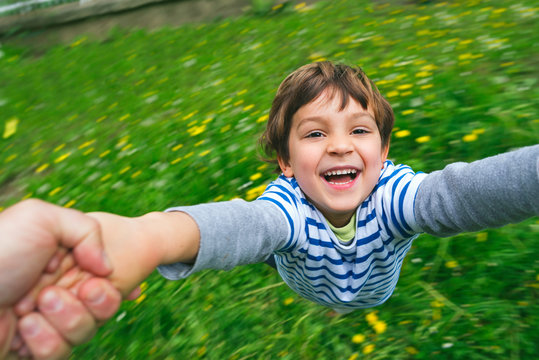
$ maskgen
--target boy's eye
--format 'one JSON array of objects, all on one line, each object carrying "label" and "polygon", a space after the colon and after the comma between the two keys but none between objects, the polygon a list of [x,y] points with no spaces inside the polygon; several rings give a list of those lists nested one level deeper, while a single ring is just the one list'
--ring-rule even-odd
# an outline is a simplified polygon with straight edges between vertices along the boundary
[{"label": "boy's eye", "polygon": [[354,129],[352,133],[355,134],[364,134],[368,133],[368,131],[364,129],[358,128],[360,129]]},{"label": "boy's eye", "polygon": [[310,138],[321,137],[323,136],[322,132],[316,131],[312,131],[314,132],[311,132],[305,137]]}]

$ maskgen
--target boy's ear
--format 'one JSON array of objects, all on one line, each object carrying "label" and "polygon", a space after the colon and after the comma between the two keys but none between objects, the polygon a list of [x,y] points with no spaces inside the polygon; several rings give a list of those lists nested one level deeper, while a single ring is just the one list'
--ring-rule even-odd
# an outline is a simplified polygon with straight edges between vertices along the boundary
[{"label": "boy's ear", "polygon": [[293,177],[294,175],[291,167],[288,162],[283,160],[279,155],[278,158],[277,156],[279,166],[281,170],[286,177]]},{"label": "boy's ear", "polygon": [[382,163],[382,167],[383,167],[386,160],[387,160],[389,149],[389,144],[383,148],[382,149],[381,157]]}]

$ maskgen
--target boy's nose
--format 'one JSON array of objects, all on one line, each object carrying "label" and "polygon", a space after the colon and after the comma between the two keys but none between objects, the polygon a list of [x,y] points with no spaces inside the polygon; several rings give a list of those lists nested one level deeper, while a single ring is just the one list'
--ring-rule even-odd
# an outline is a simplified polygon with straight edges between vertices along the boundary
[{"label": "boy's nose", "polygon": [[348,136],[330,136],[327,148],[327,153],[334,155],[342,155],[350,153],[353,151],[353,146]]}]

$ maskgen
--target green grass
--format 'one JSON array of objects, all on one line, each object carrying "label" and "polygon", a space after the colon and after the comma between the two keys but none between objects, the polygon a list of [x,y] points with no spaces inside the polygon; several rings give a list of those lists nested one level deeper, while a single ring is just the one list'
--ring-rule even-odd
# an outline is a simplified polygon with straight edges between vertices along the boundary
[{"label": "green grass", "polygon": [[[8,123],[17,123],[16,132],[0,141],[0,205],[4,208],[29,196],[87,211],[101,210],[132,216],[176,205],[253,196],[274,177],[271,167],[259,161],[256,139],[262,131],[275,89],[287,73],[308,62],[324,58],[362,66],[393,105],[397,119],[389,158],[428,172],[455,161],[470,161],[537,142],[539,135],[538,83],[538,9],[533,1],[463,1],[394,5],[346,0],[318,3],[310,8],[285,7],[262,16],[251,15],[153,32],[116,30],[102,43],[81,37],[71,45],[55,47],[38,58],[26,49],[3,46],[0,61],[0,133]],[[407,257],[395,295],[383,306],[342,316],[301,299],[283,285],[275,271],[262,264],[238,268],[230,272],[206,271],[184,281],[168,282],[153,274],[140,301],[127,303],[88,345],[77,347],[73,358],[104,359],[358,359],[533,359],[539,354],[538,257],[539,224],[536,218],[517,225],[444,239],[421,235]],[[388,328],[378,334],[365,317],[373,310]]]}]

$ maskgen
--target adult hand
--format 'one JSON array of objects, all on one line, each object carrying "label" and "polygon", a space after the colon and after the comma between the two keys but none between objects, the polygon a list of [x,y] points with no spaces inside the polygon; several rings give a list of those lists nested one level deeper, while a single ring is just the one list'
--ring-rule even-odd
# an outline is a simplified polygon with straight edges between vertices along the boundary
[{"label": "adult hand", "polygon": [[[0,228],[2,235],[0,239],[0,304],[0,358],[4,358],[9,347],[12,342],[15,331],[15,317],[12,307],[24,294],[34,286],[45,270],[55,268],[58,261],[54,255],[58,253],[59,245],[72,250],[73,256],[79,267],[93,274],[100,276],[108,276],[112,270],[104,254],[101,242],[99,224],[95,219],[75,210],[58,207],[39,200],[26,200],[15,205],[0,213]],[[69,310],[63,315],[68,315],[75,319],[74,314],[82,312],[80,307],[78,311]],[[21,319],[21,330],[31,328],[25,325]]]},{"label": "adult hand", "polygon": [[33,312],[22,317],[18,325],[20,335],[26,346],[22,347],[22,341],[16,341],[12,343],[12,352],[24,355],[31,353],[34,359],[60,359],[67,358],[72,346],[87,342],[95,333],[99,324],[108,319],[116,312],[121,302],[121,295],[107,280],[99,278],[91,278],[79,285],[77,298],[70,290],[56,286],[44,288],[39,295],[37,303],[39,312]]}]

